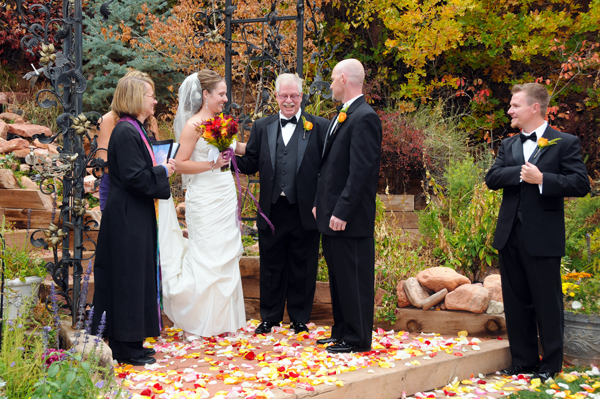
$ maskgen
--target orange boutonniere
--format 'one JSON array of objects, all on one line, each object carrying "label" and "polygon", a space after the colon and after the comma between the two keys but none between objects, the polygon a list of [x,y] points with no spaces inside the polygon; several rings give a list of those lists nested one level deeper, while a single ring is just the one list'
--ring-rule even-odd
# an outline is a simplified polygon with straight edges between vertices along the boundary
[{"label": "orange boutonniere", "polygon": [[542,137],[538,139],[537,144],[538,149],[534,157],[535,158],[538,156],[542,149],[558,143],[556,142],[562,138],[557,138],[550,140],[546,138]]},{"label": "orange boutonniere", "polygon": [[307,131],[311,131],[313,128],[313,123],[309,121],[304,117],[306,116],[302,116],[301,118],[303,122],[303,128],[304,130],[303,139],[305,139],[306,133]]},{"label": "orange boutonniere", "polygon": [[343,123],[346,119],[347,117],[347,113],[349,106],[348,104],[347,106],[343,107],[340,111],[337,119],[339,124]]}]

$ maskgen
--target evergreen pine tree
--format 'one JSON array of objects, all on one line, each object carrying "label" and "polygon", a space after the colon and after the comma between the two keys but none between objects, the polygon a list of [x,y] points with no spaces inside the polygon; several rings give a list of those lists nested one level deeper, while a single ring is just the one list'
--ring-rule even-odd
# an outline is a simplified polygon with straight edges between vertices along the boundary
[{"label": "evergreen pine tree", "polygon": [[83,61],[83,71],[88,80],[88,86],[84,99],[84,109],[102,112],[108,110],[117,81],[131,68],[148,73],[155,82],[157,101],[166,103],[169,92],[167,88],[170,85],[176,86],[185,78],[179,71],[177,61],[164,55],[145,42],[145,33],[151,26],[140,22],[137,15],[150,13],[166,17],[170,14],[167,1],[163,0],[114,0],[109,7],[111,14],[108,20],[103,23],[99,8],[107,0],[91,0],[84,14]]}]

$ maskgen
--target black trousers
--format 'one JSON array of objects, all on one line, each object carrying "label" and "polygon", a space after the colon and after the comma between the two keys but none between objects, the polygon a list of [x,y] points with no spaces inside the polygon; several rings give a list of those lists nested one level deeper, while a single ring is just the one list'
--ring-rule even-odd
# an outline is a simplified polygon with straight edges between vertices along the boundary
[{"label": "black trousers", "polygon": [[291,321],[296,322],[308,323],[311,314],[314,297],[318,264],[319,234],[317,230],[305,230],[302,225],[298,205],[289,203],[286,197],[281,196],[271,207],[269,218],[275,228],[274,235],[270,228],[259,230],[260,272],[260,311],[262,320],[277,323],[283,320],[284,310],[287,300],[287,310]]},{"label": "black trousers", "polygon": [[[524,240],[521,223],[517,218],[506,245],[499,253],[501,279],[507,329],[513,366],[534,366],[539,364],[541,372],[558,373],[562,367],[564,322],[562,288],[560,273],[560,257],[536,257],[528,255]],[[540,363],[538,348],[538,331],[544,354]]]},{"label": "black trousers", "polygon": [[120,341],[113,338],[109,336],[109,347],[111,348],[112,352],[113,359],[127,359],[143,357],[144,355],[143,341],[131,342]]},{"label": "black trousers", "polygon": [[323,235],[322,240],[323,251],[328,267],[334,324],[332,328],[332,337],[344,341],[349,344],[361,347],[371,347],[374,310],[374,256],[375,246],[373,237],[359,238],[352,238]]}]

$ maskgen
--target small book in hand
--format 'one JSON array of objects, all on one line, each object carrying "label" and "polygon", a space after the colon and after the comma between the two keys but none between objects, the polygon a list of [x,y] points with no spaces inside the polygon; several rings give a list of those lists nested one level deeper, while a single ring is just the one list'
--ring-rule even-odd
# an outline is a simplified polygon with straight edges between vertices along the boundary
[{"label": "small book in hand", "polygon": [[179,143],[174,142],[174,141],[170,139],[168,140],[164,140],[151,142],[157,165],[164,164],[170,159],[175,157],[177,152],[179,148]]}]

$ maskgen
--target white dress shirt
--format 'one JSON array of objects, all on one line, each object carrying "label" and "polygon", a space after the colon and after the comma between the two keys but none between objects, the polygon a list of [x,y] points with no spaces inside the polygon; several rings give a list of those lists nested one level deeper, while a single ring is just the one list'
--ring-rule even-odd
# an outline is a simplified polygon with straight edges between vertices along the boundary
[{"label": "white dress shirt", "polygon": [[[545,121],[540,127],[536,128],[533,132],[527,133],[523,131],[522,133],[527,136],[531,135],[532,133],[536,133],[537,140],[535,142],[531,140],[526,140],[523,144],[523,153],[525,161],[529,161],[530,157],[534,154],[534,151],[537,151],[537,142],[543,135],[548,125],[549,124]],[[542,184],[537,186],[539,186],[540,193],[542,193]],[[522,182],[522,178],[520,181]]]},{"label": "white dress shirt", "polygon": [[[296,127],[296,124],[291,123],[287,123],[286,126],[282,126],[281,128],[282,138],[285,145],[287,146],[287,145],[293,134]],[[298,113],[295,115],[298,122],[296,122],[302,124],[301,115],[302,111],[299,109]],[[281,120],[282,119],[291,119],[284,116],[283,116],[280,111],[280,122]]]}]

